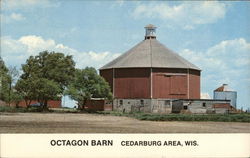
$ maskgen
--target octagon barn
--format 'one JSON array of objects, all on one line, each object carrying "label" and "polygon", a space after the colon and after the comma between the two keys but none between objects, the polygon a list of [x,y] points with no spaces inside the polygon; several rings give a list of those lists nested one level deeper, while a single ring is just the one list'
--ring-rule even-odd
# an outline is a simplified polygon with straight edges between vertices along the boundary
[{"label": "octagon barn", "polygon": [[128,112],[133,111],[153,112],[162,113],[171,113],[172,100],[181,99],[200,99],[200,74],[201,70],[196,66],[166,47],[157,40],[155,35],[156,27],[150,24],[144,27],[146,31],[144,40],[114,60],[100,68],[100,74],[110,85],[114,97],[113,106],[113,110]]}]

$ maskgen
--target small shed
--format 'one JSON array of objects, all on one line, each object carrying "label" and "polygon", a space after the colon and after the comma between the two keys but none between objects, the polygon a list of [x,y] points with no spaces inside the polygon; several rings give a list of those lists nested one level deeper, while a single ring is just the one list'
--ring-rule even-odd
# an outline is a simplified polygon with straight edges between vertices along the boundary
[{"label": "small shed", "polygon": [[200,114],[219,113],[229,113],[232,109],[230,105],[230,100],[221,100],[203,99],[184,99],[180,100],[176,100],[172,101],[172,112],[175,113],[187,113]]},{"label": "small shed", "polygon": [[89,101],[88,99],[84,108],[87,110],[94,111],[112,111],[112,102],[107,100],[103,98],[91,98]]}]

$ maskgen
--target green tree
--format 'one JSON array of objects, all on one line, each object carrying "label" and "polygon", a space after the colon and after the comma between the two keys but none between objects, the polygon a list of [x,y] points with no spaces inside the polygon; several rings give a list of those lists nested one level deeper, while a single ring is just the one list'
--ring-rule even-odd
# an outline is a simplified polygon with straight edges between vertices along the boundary
[{"label": "green tree", "polygon": [[91,67],[86,67],[85,69],[79,70],[81,69],[76,69],[74,81],[73,79],[67,91],[67,94],[73,99],[77,101],[79,110],[80,109],[84,109],[84,107],[86,103],[87,100],[93,98],[99,98],[112,99],[112,94],[110,90],[110,88],[108,84],[102,77],[98,75],[95,69]]},{"label": "green tree", "polygon": [[26,103],[26,106],[29,106],[32,100],[38,99],[37,98],[37,94],[35,93],[35,89],[36,83],[33,78],[29,78],[25,79],[19,79],[15,87],[15,88],[19,94],[20,95],[22,96]]},{"label": "green tree", "polygon": [[18,77],[19,73],[15,66],[13,67],[7,68],[4,63],[2,59],[0,59],[0,94],[0,99],[6,102],[10,106],[11,103],[17,102],[21,100],[21,98],[19,94],[18,94],[14,88],[14,86]]},{"label": "green tree", "polygon": [[4,62],[2,58],[0,56],[0,73],[2,74],[3,73],[7,73],[8,71],[7,67],[6,67]]},{"label": "green tree", "polygon": [[47,100],[54,99],[63,94],[63,92],[70,82],[74,77],[75,64],[71,56],[66,56],[62,53],[44,51],[40,53],[36,56],[31,56],[27,59],[26,64],[22,65],[23,74],[21,75],[20,79],[17,83],[17,89],[22,95],[26,101],[26,104],[29,105],[27,101],[36,100],[42,103],[45,109],[47,106]]},{"label": "green tree", "polygon": [[9,107],[11,103],[18,102],[22,99],[21,98],[16,91],[14,87],[15,84],[18,78],[19,74],[19,73],[16,67],[9,67],[8,72],[7,82],[8,86],[7,93],[6,92],[7,98],[7,102],[9,105]]},{"label": "green tree", "polygon": [[55,99],[59,99],[60,95],[62,92],[58,83],[54,82],[54,81],[43,78],[31,77],[33,78],[24,79],[20,79],[18,83],[16,84],[16,88],[25,101],[27,106],[29,106],[32,100],[36,100],[44,105],[46,104],[46,101]]},{"label": "green tree", "polygon": [[0,100],[6,101],[7,99],[7,97],[6,93],[8,89],[8,81],[10,77],[8,74],[8,68],[6,67],[4,62],[0,56]]},{"label": "green tree", "polygon": [[75,67],[74,69],[75,64],[72,58],[72,56],[66,56],[62,53],[58,53],[45,51],[40,53],[38,54],[40,55],[33,57],[35,56],[30,56],[30,57],[26,62],[26,64],[22,65],[22,69],[24,73],[22,74],[21,78],[24,79],[31,77],[45,78],[49,80],[52,80],[58,83],[61,89],[64,89],[68,84],[70,80],[74,78],[74,73]]}]

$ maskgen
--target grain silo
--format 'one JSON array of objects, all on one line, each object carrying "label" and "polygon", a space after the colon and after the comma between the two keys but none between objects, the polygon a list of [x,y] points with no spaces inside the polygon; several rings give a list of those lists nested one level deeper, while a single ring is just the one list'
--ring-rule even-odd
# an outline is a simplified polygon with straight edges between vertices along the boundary
[{"label": "grain silo", "polygon": [[230,104],[235,108],[236,108],[237,96],[237,92],[231,89],[228,85],[229,84],[223,84],[223,85],[214,90],[214,99],[229,100],[230,100]]},{"label": "grain silo", "polygon": [[124,110],[130,111],[134,108],[143,108],[143,111],[151,112],[154,111],[153,104],[160,108],[160,106],[164,106],[170,104],[168,100],[175,99],[200,99],[200,69],[196,66],[166,47],[157,40],[155,35],[156,27],[150,24],[150,25],[145,26],[146,31],[144,40],[114,60],[100,68],[100,75],[105,78],[111,87],[114,97],[114,109],[121,107]]}]

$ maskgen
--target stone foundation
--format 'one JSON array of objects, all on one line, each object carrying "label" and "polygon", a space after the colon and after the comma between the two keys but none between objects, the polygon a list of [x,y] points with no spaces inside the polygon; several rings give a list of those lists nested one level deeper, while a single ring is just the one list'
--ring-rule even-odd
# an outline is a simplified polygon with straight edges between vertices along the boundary
[{"label": "stone foundation", "polygon": [[[220,113],[228,113],[230,109],[230,100],[215,100],[209,99],[211,100],[205,99],[207,100],[197,99],[173,100],[169,99],[114,99],[113,104],[113,110],[123,112],[135,112],[156,113],[164,114],[175,113],[188,113],[199,114]],[[217,108],[214,107],[215,103],[216,105],[221,104],[223,105],[228,104],[228,106]]]},{"label": "stone foundation", "polygon": [[171,113],[172,106],[171,105],[171,100],[150,99],[115,99],[113,103],[113,110],[117,111],[128,112],[137,112],[154,113]]}]

